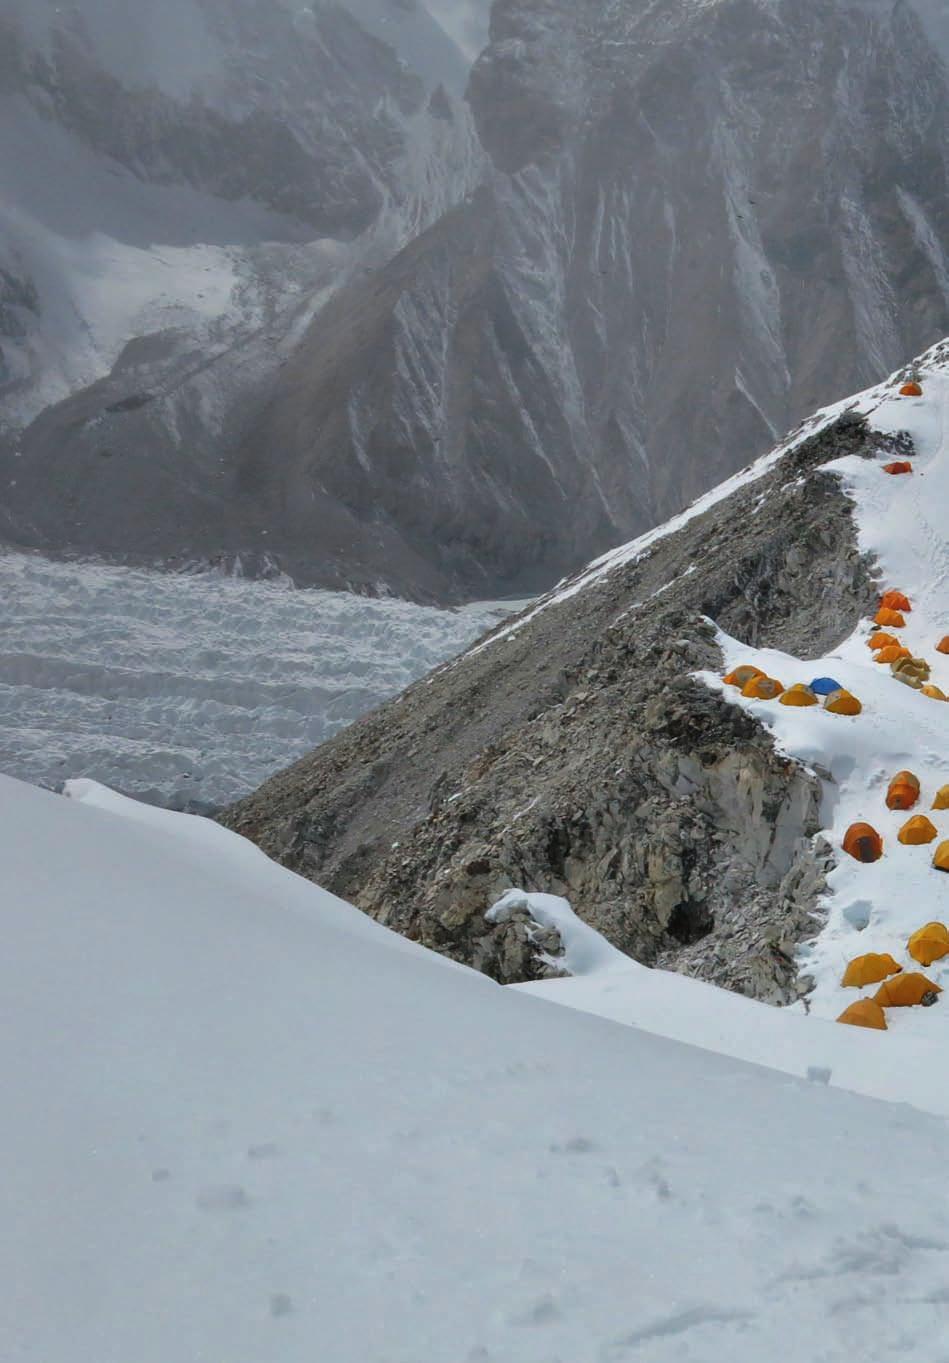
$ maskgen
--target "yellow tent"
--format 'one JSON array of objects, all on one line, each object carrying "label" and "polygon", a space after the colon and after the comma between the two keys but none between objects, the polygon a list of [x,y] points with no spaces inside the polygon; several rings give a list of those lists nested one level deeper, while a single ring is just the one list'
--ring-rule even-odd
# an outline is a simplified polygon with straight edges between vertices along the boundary
[{"label": "yellow tent", "polygon": [[949,809],[949,783],[939,788],[933,800],[931,808],[937,810]]},{"label": "yellow tent", "polygon": [[941,987],[919,972],[904,972],[887,980],[875,994],[874,999],[881,1007],[895,1007],[923,1005],[928,1006],[936,1001],[937,995],[942,992]]},{"label": "yellow tent", "polygon": [[764,674],[759,668],[749,663],[738,667],[726,674],[723,679],[726,684],[736,686],[740,688],[753,678]]},{"label": "yellow tent", "polygon": [[949,871],[949,840],[945,840],[940,842],[934,854],[933,863],[934,868],[943,871]]},{"label": "yellow tent", "polygon": [[805,707],[812,706],[818,703],[818,698],[808,685],[802,683],[795,683],[783,692],[779,698],[781,704],[794,707]]},{"label": "yellow tent", "polygon": [[903,824],[898,833],[898,841],[905,845],[918,845],[927,844],[935,840],[937,836],[937,829],[928,817],[922,814],[913,816]]},{"label": "yellow tent", "polygon": [[908,953],[920,964],[927,967],[949,953],[949,930],[942,922],[930,922],[912,934],[908,941]]},{"label": "yellow tent", "polygon": [[849,692],[842,688],[827,695],[824,705],[825,710],[832,713],[847,715],[857,715],[861,713],[862,707],[860,701]]},{"label": "yellow tent", "polygon": [[928,683],[922,687],[921,693],[925,696],[945,702],[949,699],[945,694],[938,686]]},{"label": "yellow tent", "polygon": [[780,682],[775,679],[762,675],[758,675],[750,679],[742,686],[741,693],[744,697],[763,700],[772,700],[780,696],[784,688]]},{"label": "yellow tent", "polygon": [[887,1025],[883,1008],[872,999],[861,999],[850,1005],[839,1015],[837,1022],[874,1029],[887,1030]]},{"label": "yellow tent", "polygon": [[[854,958],[847,966],[841,982],[842,986],[862,988],[867,985],[878,983],[893,974],[901,972],[902,968],[889,953],[869,953]],[[949,941],[945,948],[949,952]]]}]

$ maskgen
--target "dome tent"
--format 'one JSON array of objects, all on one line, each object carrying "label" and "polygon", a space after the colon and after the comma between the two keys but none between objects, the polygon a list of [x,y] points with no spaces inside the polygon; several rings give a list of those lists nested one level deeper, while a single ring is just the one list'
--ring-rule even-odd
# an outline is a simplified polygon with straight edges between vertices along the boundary
[{"label": "dome tent", "polygon": [[838,1022],[852,1025],[881,1030],[887,1030],[887,1025],[883,1008],[873,1000],[868,998],[859,1000],[849,1005],[837,1018]]},{"label": "dome tent", "polygon": [[772,700],[777,698],[784,689],[781,683],[775,679],[761,674],[750,679],[741,689],[742,697],[761,700]]},{"label": "dome tent", "polygon": [[942,992],[941,987],[919,972],[904,972],[887,980],[874,995],[874,1000],[882,1007],[895,1007],[928,1006],[936,1001],[938,994]]},{"label": "dome tent", "polygon": [[902,972],[902,968],[889,953],[868,953],[857,957],[849,962],[841,981],[842,986],[861,988],[867,985],[878,983],[892,975]]},{"label": "dome tent", "polygon": [[848,691],[842,688],[827,695],[824,704],[824,709],[830,713],[853,716],[862,713],[862,703]]},{"label": "dome tent", "polygon": [[937,847],[933,857],[933,867],[938,870],[949,872],[949,840],[943,840]]},{"label": "dome tent", "polygon": [[881,606],[874,618],[875,623],[886,628],[904,628],[906,623],[903,615],[899,612],[890,608]]},{"label": "dome tent", "polygon": [[919,383],[914,380],[910,380],[902,385],[899,390],[899,395],[909,397],[922,397],[923,391]]},{"label": "dome tent", "polygon": [[886,632],[881,629],[877,629],[870,637],[867,642],[870,649],[875,651],[889,645],[898,646],[900,641],[897,637]]},{"label": "dome tent", "polygon": [[949,932],[945,924],[937,921],[926,924],[911,935],[908,941],[907,950],[914,960],[926,968],[949,953]]},{"label": "dome tent", "polygon": [[907,648],[898,644],[884,646],[875,652],[873,661],[878,664],[891,664],[901,658],[906,658],[911,657],[911,651]]},{"label": "dome tent", "polygon": [[751,664],[744,664],[734,669],[725,675],[723,679],[725,684],[742,688],[749,681],[755,677],[765,675],[762,670]]},{"label": "dome tent", "polygon": [[895,475],[912,473],[912,464],[908,461],[893,461],[883,466],[884,473]]},{"label": "dome tent", "polygon": [[883,841],[878,832],[870,825],[864,822],[858,822],[851,825],[847,830],[843,840],[843,850],[860,862],[873,863],[883,855]]},{"label": "dome tent", "polygon": [[920,814],[913,816],[903,824],[898,833],[898,841],[904,845],[924,845],[934,841],[937,836],[937,829],[927,816]]},{"label": "dome tent", "polygon": [[920,784],[918,778],[911,772],[907,770],[902,770],[893,777],[889,784],[886,797],[886,806],[892,810],[907,810],[917,803],[920,795]]},{"label": "dome tent", "polygon": [[935,810],[942,810],[949,809],[949,784],[940,787],[935,796],[932,803],[931,808]]},{"label": "dome tent", "polygon": [[907,596],[903,592],[891,589],[883,593],[880,602],[880,607],[900,612],[912,612],[912,606]]},{"label": "dome tent", "polygon": [[779,698],[781,704],[793,707],[806,707],[818,704],[818,698],[810,687],[803,683],[795,683],[784,691]]},{"label": "dome tent", "polygon": [[834,692],[844,689],[839,681],[827,676],[821,676],[813,679],[809,684],[812,691],[819,696],[826,696]]}]

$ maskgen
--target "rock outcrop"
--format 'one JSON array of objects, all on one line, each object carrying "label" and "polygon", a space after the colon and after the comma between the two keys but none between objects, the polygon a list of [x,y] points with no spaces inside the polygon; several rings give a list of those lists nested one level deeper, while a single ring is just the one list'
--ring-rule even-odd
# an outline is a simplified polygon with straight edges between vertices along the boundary
[{"label": "rock outcrop", "polygon": [[224,820],[283,863],[344,895],[381,922],[507,983],[543,975],[527,922],[487,923],[484,913],[509,886],[565,894],[579,915],[640,961],[680,968],[763,999],[785,1000],[804,987],[795,977],[793,947],[809,930],[823,874],[817,778],[778,753],[763,726],[691,675],[722,664],[712,622],[746,642],[821,654],[850,633],[874,599],[873,567],[858,552],[848,502],[834,477],[818,467],[845,452],[874,456],[883,441],[858,414],[849,413],[791,447],[770,467],[715,503],[561,586],[552,596],[277,777],[226,813]]}]

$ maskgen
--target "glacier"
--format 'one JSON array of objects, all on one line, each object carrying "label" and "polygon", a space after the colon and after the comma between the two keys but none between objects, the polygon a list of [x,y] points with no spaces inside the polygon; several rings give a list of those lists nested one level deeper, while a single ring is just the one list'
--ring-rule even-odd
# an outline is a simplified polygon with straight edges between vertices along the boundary
[{"label": "glacier", "polygon": [[178,808],[204,810],[234,799],[463,648],[514,608],[502,603],[478,603],[455,611],[426,607],[391,598],[292,588],[285,584],[212,574],[176,575],[9,553],[0,555],[0,599],[3,603],[3,630],[0,639],[0,771],[51,788],[72,777],[90,777],[144,800]]}]

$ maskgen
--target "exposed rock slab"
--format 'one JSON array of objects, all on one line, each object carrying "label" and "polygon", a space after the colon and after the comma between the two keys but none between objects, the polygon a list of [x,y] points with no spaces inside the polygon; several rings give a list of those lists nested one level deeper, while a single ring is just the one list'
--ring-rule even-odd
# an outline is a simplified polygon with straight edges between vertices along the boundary
[{"label": "exposed rock slab", "polygon": [[795,977],[792,947],[807,931],[822,882],[818,778],[778,754],[765,728],[689,675],[722,662],[710,619],[747,642],[820,655],[850,633],[875,598],[872,566],[858,554],[848,500],[821,464],[845,453],[875,454],[880,441],[859,416],[847,415],[788,453],[768,472],[572,595],[569,591],[434,674],[269,782],[224,818],[283,863],[344,895],[387,925],[507,982],[543,975],[524,923],[487,924],[484,911],[510,886],[566,895],[580,916],[641,961],[674,966],[762,998],[785,1000],[802,987]]}]

